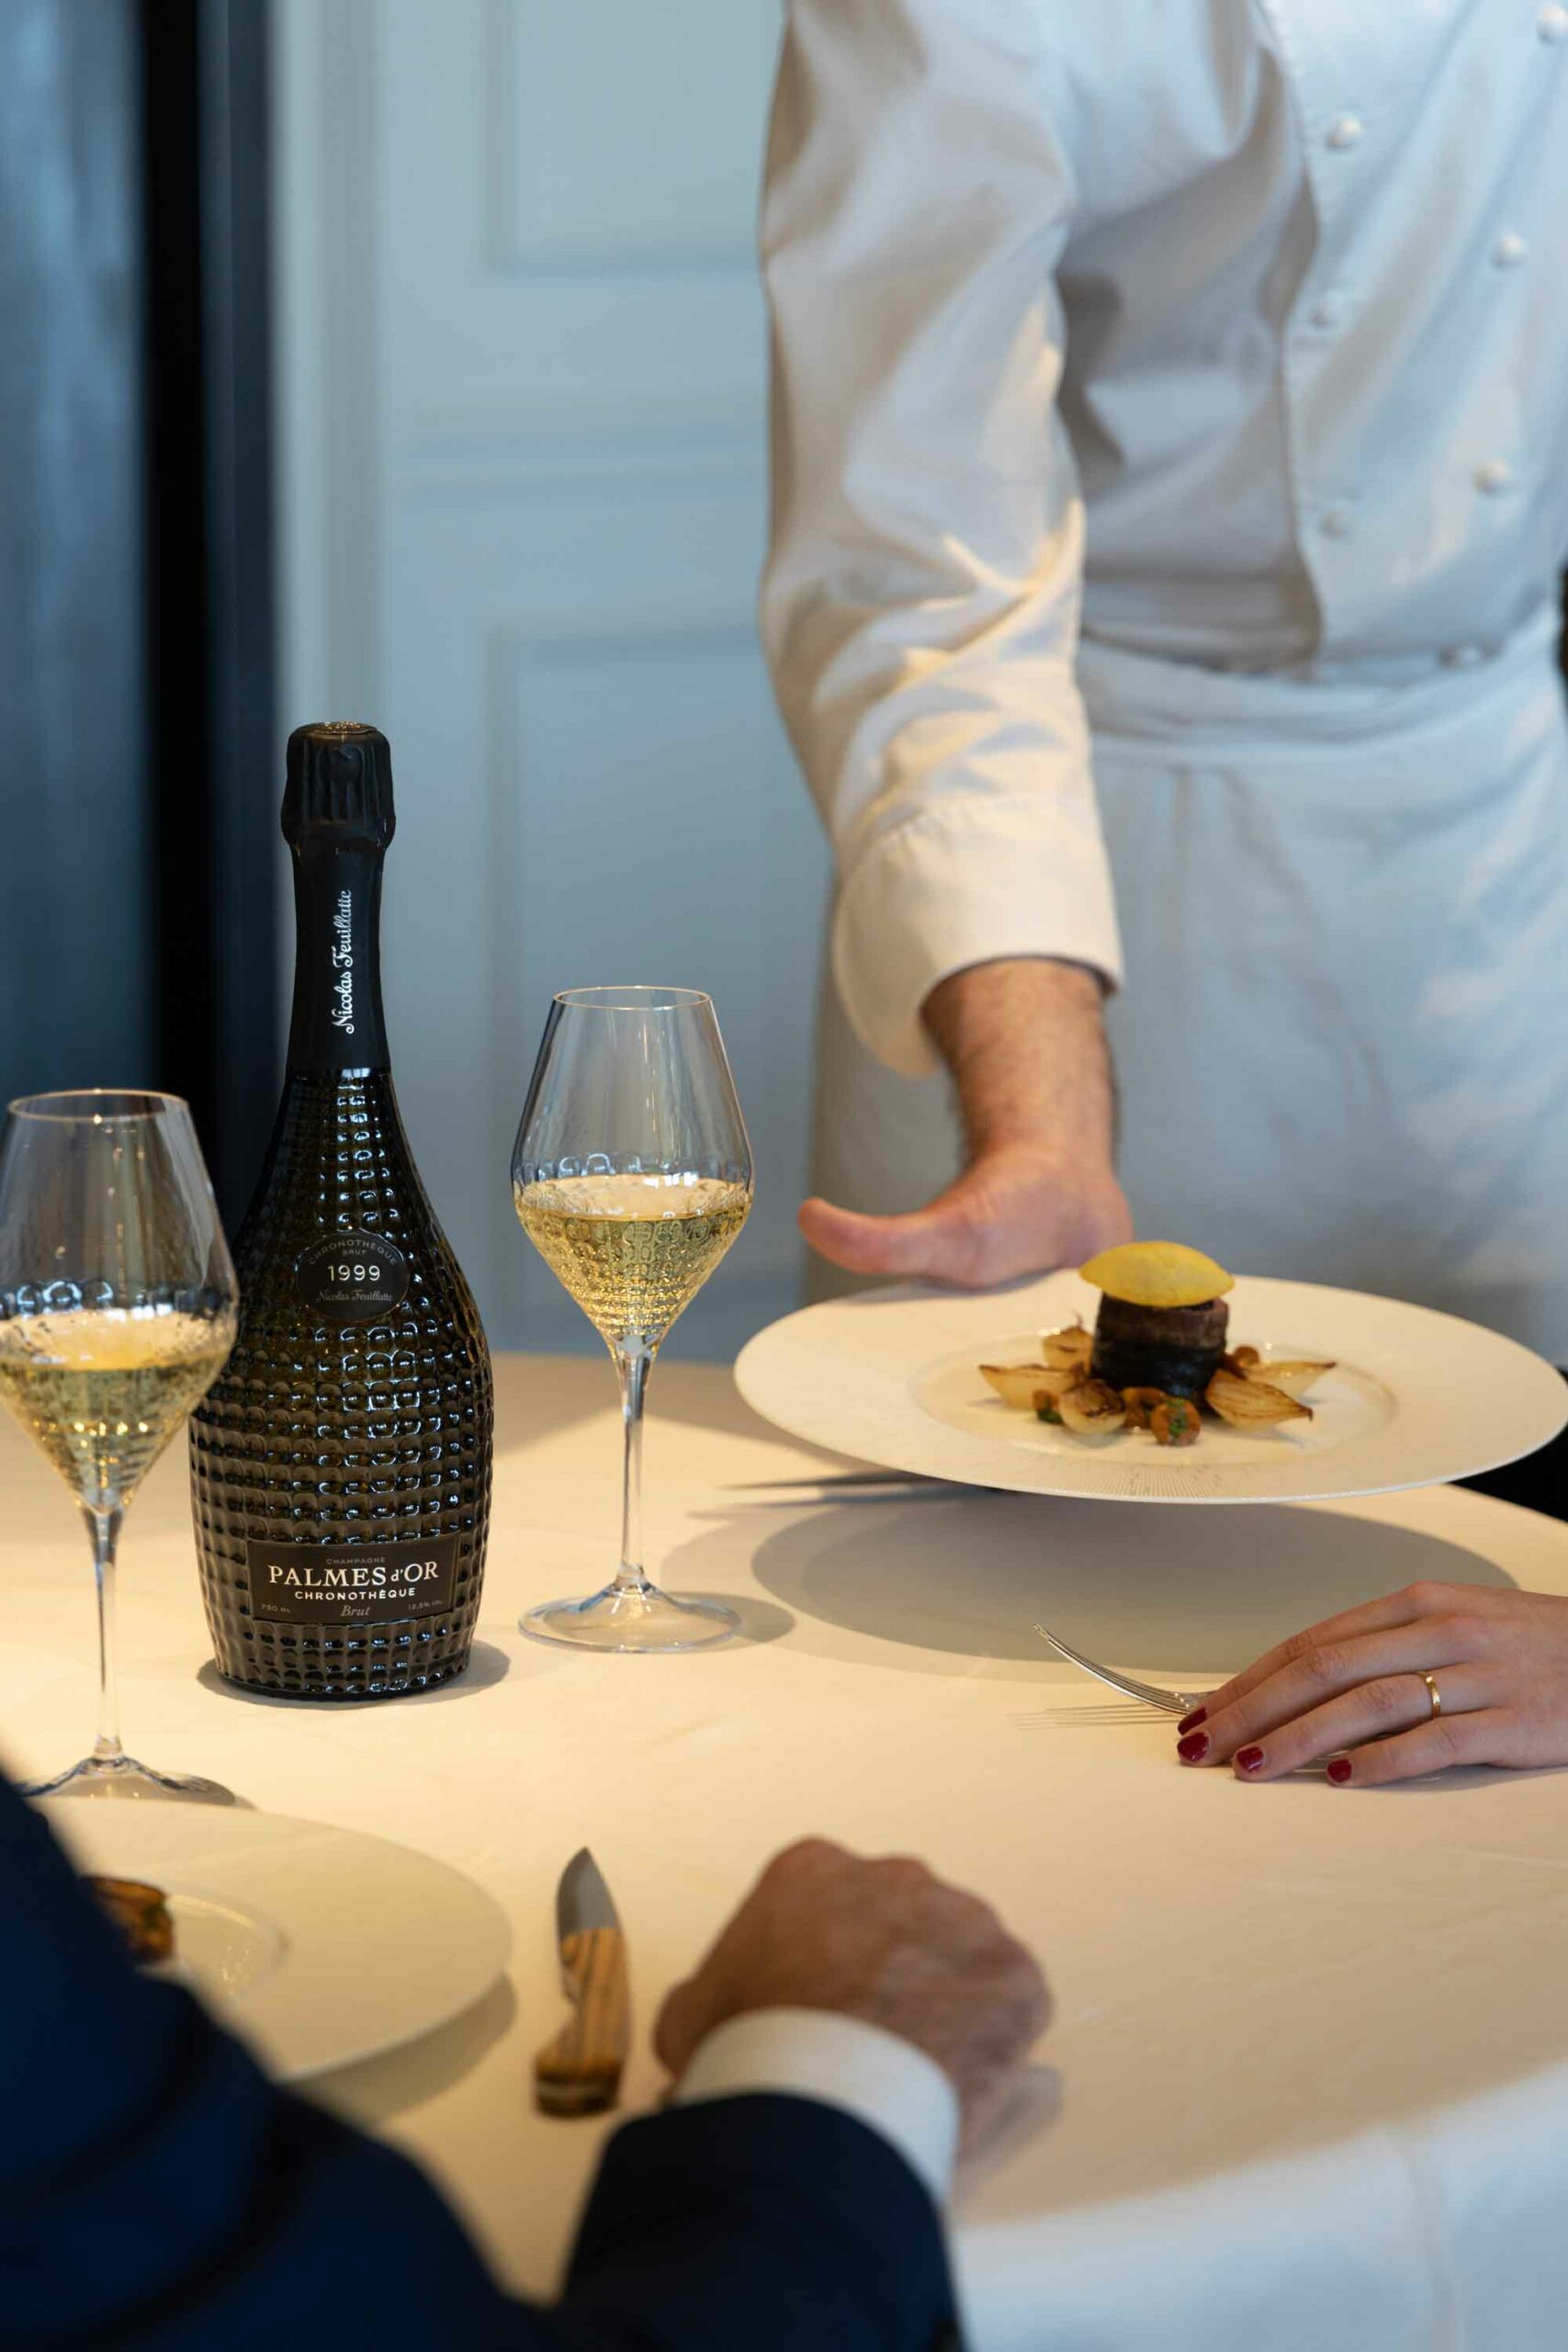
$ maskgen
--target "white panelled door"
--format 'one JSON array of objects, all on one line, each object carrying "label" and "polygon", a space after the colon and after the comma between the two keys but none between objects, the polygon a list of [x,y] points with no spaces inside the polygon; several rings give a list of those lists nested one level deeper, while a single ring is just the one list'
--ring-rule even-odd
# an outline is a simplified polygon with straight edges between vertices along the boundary
[{"label": "white panelled door", "polygon": [[753,258],[753,212],[778,17],[763,0],[280,0],[276,83],[285,718],[373,717],[392,739],[400,812],[388,882],[385,966],[397,1081],[421,1166],[498,1345],[598,1345],[516,1228],[506,1180],[512,1134],[552,989],[641,978],[705,987],[717,1004],[758,1153],[760,1205],[729,1262],[676,1333],[688,1352],[720,1353],[795,1299],[801,1263],[793,1215],[805,1182],[816,967],[827,859],[772,707],[752,622],[765,514],[764,326]]}]

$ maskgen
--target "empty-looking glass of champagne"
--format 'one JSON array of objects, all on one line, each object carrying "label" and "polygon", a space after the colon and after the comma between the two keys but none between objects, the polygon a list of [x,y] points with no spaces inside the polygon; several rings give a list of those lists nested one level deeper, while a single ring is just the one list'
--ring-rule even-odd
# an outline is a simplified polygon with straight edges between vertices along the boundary
[{"label": "empty-looking glass of champagne", "polygon": [[117,1543],[124,1512],[141,1478],[222,1367],[235,1338],[237,1286],[205,1166],[186,1103],[157,1093],[96,1091],[27,1097],[11,1103],[0,1150],[0,1394],[82,1504],[91,1538],[98,1605],[100,1696],[97,1740],[89,1757],[26,1793],[228,1800],[214,1782],[156,1771],[125,1754],[118,1729],[114,1610]]},{"label": "empty-looking glass of champagne", "polygon": [[627,987],[571,989],[554,999],[519,1128],[512,1169],[515,1207],[525,1234],[607,1343],[619,1374],[625,1430],[623,1534],[620,1568],[610,1585],[589,1599],[548,1603],[524,1615],[521,1629],[536,1637],[597,1649],[646,1652],[688,1649],[724,1638],[739,1625],[735,1612],[716,1601],[666,1595],[647,1578],[641,1562],[641,1429],[646,1385],[658,1349],[672,1324],[737,1238],[751,1204],[753,1174],[750,1144],[711,1000],[692,989]]}]

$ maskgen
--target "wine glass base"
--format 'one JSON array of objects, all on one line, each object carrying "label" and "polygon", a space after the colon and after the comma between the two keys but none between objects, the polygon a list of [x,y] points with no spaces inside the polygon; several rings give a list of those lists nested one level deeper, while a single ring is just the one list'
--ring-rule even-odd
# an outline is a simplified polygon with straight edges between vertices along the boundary
[{"label": "wine glass base", "polygon": [[104,1758],[89,1757],[48,1781],[23,1783],[22,1793],[31,1799],[68,1796],[112,1802],[182,1801],[217,1805],[236,1804],[233,1792],[209,1779],[162,1773],[129,1757]]},{"label": "wine glass base", "polygon": [[531,1638],[558,1645],[608,1652],[655,1653],[688,1650],[727,1640],[740,1628],[737,1612],[718,1601],[670,1595],[650,1585],[624,1589],[613,1585],[589,1599],[547,1603],[525,1613],[519,1621],[520,1631]]}]

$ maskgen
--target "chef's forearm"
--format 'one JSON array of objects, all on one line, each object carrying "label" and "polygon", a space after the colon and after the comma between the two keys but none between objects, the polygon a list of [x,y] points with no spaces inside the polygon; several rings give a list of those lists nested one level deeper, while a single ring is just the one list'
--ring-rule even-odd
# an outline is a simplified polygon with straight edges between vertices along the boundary
[{"label": "chef's forearm", "polygon": [[972,1155],[1004,1145],[1025,1143],[1095,1169],[1111,1167],[1114,1150],[1116,1101],[1113,1071],[1101,1015],[1103,988],[1098,974],[1080,965],[1040,957],[1016,957],[971,966],[940,981],[924,1001],[923,1021],[953,1078]]}]

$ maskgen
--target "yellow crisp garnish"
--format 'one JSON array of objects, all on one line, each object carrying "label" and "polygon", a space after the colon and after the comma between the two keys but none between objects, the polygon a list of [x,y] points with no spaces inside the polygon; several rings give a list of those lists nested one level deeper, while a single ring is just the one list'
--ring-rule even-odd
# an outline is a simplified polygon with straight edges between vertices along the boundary
[{"label": "yellow crisp garnish", "polygon": [[1185,1245],[1164,1241],[1134,1241],[1102,1251],[1080,1269],[1082,1278],[1119,1301],[1156,1308],[1171,1308],[1201,1305],[1234,1289],[1234,1278],[1211,1258]]}]

